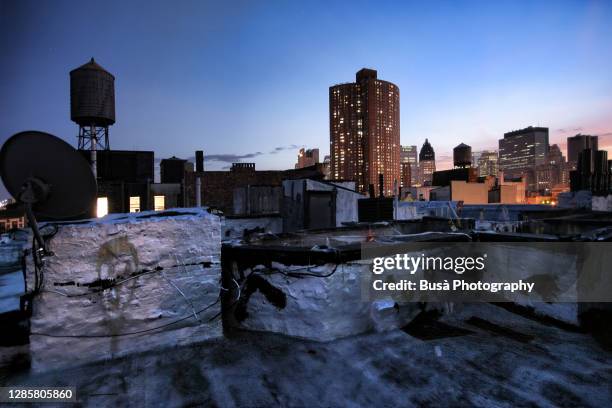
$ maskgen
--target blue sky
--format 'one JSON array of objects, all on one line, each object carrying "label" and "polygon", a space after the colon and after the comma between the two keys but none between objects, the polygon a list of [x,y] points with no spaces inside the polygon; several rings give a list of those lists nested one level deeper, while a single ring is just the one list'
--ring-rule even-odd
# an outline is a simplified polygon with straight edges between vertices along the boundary
[{"label": "blue sky", "polygon": [[549,126],[553,143],[579,132],[601,135],[600,146],[612,147],[612,1],[499,1],[347,2],[253,1],[236,2],[176,1],[0,1],[0,143],[20,130],[35,129],[53,133],[76,145],[77,126],[69,120],[69,71],[92,57],[116,76],[117,123],[110,129],[111,148],[155,150],[157,159],[173,155],[189,158],[197,148],[205,151],[205,156],[227,160],[207,160],[207,169],[222,169],[232,160],[255,161],[258,169],[280,169],[294,166],[298,146],[319,147],[323,156],[329,151],[328,86],[354,80],[354,73],[363,66],[377,69],[381,78],[398,84],[401,93],[401,143],[421,145],[427,136],[445,166],[453,146],[465,141],[475,150],[494,148],[505,131],[532,125]]}]

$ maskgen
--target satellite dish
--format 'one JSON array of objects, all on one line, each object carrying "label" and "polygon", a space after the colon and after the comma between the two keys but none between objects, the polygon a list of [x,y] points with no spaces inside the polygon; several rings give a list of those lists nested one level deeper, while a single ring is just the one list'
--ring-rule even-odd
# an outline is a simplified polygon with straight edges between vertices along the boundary
[{"label": "satellite dish", "polygon": [[89,162],[70,145],[64,141],[47,133],[35,131],[28,131],[15,134],[5,142],[0,151],[0,174],[5,185],[10,194],[17,200],[25,204],[30,203],[35,214],[55,219],[65,219],[81,215],[92,208],[97,192],[97,186]]},{"label": "satellite dish", "polygon": [[92,209],[97,193],[97,185],[90,166],[86,159],[65,141],[47,133],[36,131],[28,131],[15,134],[5,142],[0,151],[0,175],[9,193],[19,202],[24,203],[25,211],[36,238],[45,253],[46,248],[38,230],[35,215],[56,219],[66,219],[81,215]]}]

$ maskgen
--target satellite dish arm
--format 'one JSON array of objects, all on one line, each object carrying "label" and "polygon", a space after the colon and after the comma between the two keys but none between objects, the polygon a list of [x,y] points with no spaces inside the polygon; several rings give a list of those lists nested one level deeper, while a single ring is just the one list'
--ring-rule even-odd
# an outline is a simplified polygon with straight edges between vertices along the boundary
[{"label": "satellite dish arm", "polygon": [[40,233],[36,219],[32,210],[32,203],[25,203],[25,210],[28,222],[33,232],[34,238],[38,243],[39,246],[42,250],[45,255],[49,253],[46,243],[42,237]]},{"label": "satellite dish arm", "polygon": [[42,237],[32,208],[33,204],[40,201],[44,201],[49,193],[49,185],[39,179],[34,177],[29,177],[24,183],[21,191],[19,195],[19,200],[24,203],[25,210],[28,221],[34,235],[34,239],[42,250],[42,255],[53,255],[48,250],[45,240]]}]

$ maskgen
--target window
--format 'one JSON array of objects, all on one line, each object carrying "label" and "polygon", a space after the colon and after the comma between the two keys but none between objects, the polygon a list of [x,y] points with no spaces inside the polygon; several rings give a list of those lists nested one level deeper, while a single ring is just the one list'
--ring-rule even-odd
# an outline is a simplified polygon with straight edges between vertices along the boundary
[{"label": "window", "polygon": [[138,196],[131,196],[129,199],[129,211],[130,213],[135,212],[139,212],[140,210],[140,197]]},{"label": "window", "polygon": [[165,208],[165,196],[161,195],[159,195],[154,196],[154,210],[157,211],[163,211]]},{"label": "window", "polygon": [[107,197],[98,197],[97,202],[97,217],[103,217],[108,214],[108,201]]}]

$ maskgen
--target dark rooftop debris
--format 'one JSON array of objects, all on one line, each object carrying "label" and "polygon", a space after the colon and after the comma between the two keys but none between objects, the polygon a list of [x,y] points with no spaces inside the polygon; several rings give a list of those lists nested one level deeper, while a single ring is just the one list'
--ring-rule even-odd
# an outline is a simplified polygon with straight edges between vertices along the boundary
[{"label": "dark rooftop debris", "polygon": [[534,336],[522,333],[506,327],[500,326],[478,317],[473,316],[467,320],[468,324],[486,331],[496,336],[501,336],[524,343],[527,343],[533,340]]},{"label": "dark rooftop debris", "polygon": [[402,328],[404,332],[412,336],[425,341],[451,337],[456,337],[474,334],[474,332],[469,330],[447,324],[439,321],[440,315],[439,310],[423,311],[413,319],[409,324]]}]

